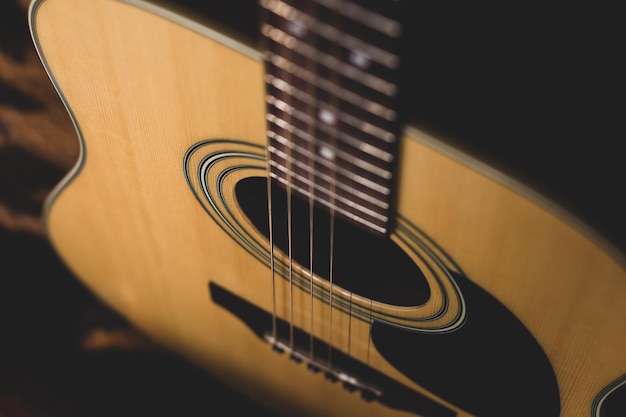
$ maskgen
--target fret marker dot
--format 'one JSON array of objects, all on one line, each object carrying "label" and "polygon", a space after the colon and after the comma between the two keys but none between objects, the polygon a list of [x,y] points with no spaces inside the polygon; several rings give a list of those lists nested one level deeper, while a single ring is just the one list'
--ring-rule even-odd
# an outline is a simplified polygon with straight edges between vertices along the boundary
[{"label": "fret marker dot", "polygon": [[334,125],[335,124],[337,119],[335,114],[332,112],[326,109],[320,109],[319,113],[318,114],[319,119],[326,124],[330,125]]},{"label": "fret marker dot", "polygon": [[319,150],[319,154],[324,158],[331,161],[335,159],[335,152],[330,148],[325,146],[321,146]]},{"label": "fret marker dot", "polygon": [[307,29],[306,26],[299,22],[291,21],[292,22],[288,22],[287,28],[288,32],[297,37],[301,39],[305,37],[307,33]]},{"label": "fret marker dot", "polygon": [[354,65],[360,68],[364,69],[368,67],[370,63],[370,58],[365,52],[358,50],[354,50],[350,52],[349,58],[350,62]]}]

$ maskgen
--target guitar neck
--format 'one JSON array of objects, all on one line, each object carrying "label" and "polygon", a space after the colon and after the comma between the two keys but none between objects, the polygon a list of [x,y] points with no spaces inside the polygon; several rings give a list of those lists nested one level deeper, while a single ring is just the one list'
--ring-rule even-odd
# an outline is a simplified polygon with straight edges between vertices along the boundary
[{"label": "guitar neck", "polygon": [[270,176],[283,187],[305,199],[310,199],[334,214],[378,234],[386,234],[390,231],[398,137],[398,120],[397,97],[400,60],[398,39],[402,32],[397,1],[370,1],[363,4],[349,1],[328,1],[264,0],[260,3],[265,13],[261,28],[264,44],[268,141]]}]

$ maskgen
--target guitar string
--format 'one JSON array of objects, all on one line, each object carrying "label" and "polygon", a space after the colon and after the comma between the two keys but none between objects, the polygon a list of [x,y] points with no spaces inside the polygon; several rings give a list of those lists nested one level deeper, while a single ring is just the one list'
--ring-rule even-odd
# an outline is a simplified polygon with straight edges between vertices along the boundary
[{"label": "guitar string", "polygon": [[[329,249],[330,253],[329,268],[329,331],[328,354],[328,368],[332,370],[332,361],[333,339],[333,290],[334,256],[334,232],[335,220],[334,209],[331,208],[330,224],[330,234]],[[331,201],[331,207],[333,203]]]},{"label": "guitar string", "polygon": [[[270,253],[270,271],[272,315],[272,320],[271,335],[274,345],[277,339],[277,315],[276,292],[276,280],[275,263],[274,244],[273,221],[272,192],[271,164],[267,163],[267,199],[268,221],[269,255]],[[270,42],[269,37],[265,35],[261,37],[261,47],[264,52],[265,66],[265,71],[268,71],[269,67]],[[265,7],[261,7],[260,14],[261,22],[269,22],[270,11]],[[267,134],[266,139],[268,142],[266,147],[267,159],[268,162],[272,159],[269,150],[269,134]],[[267,133],[269,133],[270,128],[268,123],[266,126]],[[269,112],[269,106],[266,102],[266,112]],[[266,83],[266,93],[269,90]]]},{"label": "guitar string", "polygon": [[291,148],[288,149],[288,158],[287,173],[288,177],[287,182],[287,213],[288,231],[288,249],[289,271],[289,315],[290,313],[289,322],[289,346],[293,352],[294,346],[294,313],[293,290],[293,257],[292,216],[292,197],[291,158]]},{"label": "guitar string", "polygon": [[[367,346],[366,365],[369,366],[370,364],[370,358],[371,342],[372,340],[371,333],[368,338]],[[369,314],[370,334],[373,322],[373,301],[370,297],[369,308]]]},{"label": "guitar string", "polygon": [[[329,369],[332,369],[333,363],[333,309],[334,296],[335,250],[335,208],[337,164],[335,155],[333,154],[332,163],[330,189],[329,197],[330,197],[329,205],[330,209],[329,242],[329,324],[328,356],[327,361]],[[340,107],[338,96],[332,95],[330,101],[332,110],[328,110],[330,114],[326,115],[328,124],[330,124],[332,133],[329,138],[329,149],[338,149],[338,145],[339,127],[338,129]],[[341,14],[337,12],[332,12],[330,20],[334,22],[334,27],[341,28]],[[331,72],[333,84],[340,85],[339,73],[337,70]],[[333,44],[331,48],[333,48],[336,56],[340,56],[340,50],[337,44]],[[323,118],[322,113],[319,118]]]},{"label": "guitar string", "polygon": [[[293,279],[293,235],[292,196],[292,148],[294,144],[294,136],[293,129],[289,129],[287,136],[287,140],[288,145],[286,149],[287,157],[286,165],[287,185],[286,192],[287,190],[287,221],[289,276],[289,347],[293,353],[295,347],[294,336],[294,302]],[[287,108],[290,110],[285,114],[288,126],[293,126],[294,118],[293,95],[288,95],[287,100]],[[293,48],[287,48],[287,61],[291,63],[294,61]],[[291,71],[287,71],[285,75],[288,79],[288,83],[293,85],[294,78]],[[284,51],[285,47],[279,47]]]},{"label": "guitar string", "polygon": [[[346,273],[349,273],[348,279],[347,283],[348,283],[347,289],[350,290],[349,298],[348,319],[348,330],[347,334],[348,340],[347,349],[347,353],[350,357],[351,353],[352,343],[352,330],[353,298],[352,283],[353,276],[352,272],[350,268],[346,269]],[[348,180],[349,184],[349,189],[354,191],[355,187],[355,181],[353,176],[350,176]],[[347,64],[346,63],[345,59],[341,59],[339,56],[340,67],[341,65],[340,71],[343,73]]]},{"label": "guitar string", "polygon": [[[348,336],[347,353],[350,357],[351,353],[351,349],[352,345],[351,346],[352,338],[352,328],[353,298],[353,293],[354,292],[350,291],[349,299],[348,320]],[[350,274],[349,279],[349,287],[347,288],[352,288],[352,274]]]},{"label": "guitar string", "polygon": [[[272,338],[275,342],[277,339],[277,317],[276,294],[275,269],[274,252],[273,227],[272,195],[272,181],[269,173],[270,165],[268,164],[267,186],[268,214],[269,243],[270,257],[270,266],[271,288],[272,314]],[[269,161],[269,154],[268,159]]]},{"label": "guitar string", "polygon": [[[315,358],[314,345],[314,263],[314,203],[315,177],[315,161],[314,157],[315,153],[315,145],[314,141],[310,141],[308,145],[309,151],[309,165],[313,168],[309,172],[309,194],[308,198],[309,220],[309,280],[310,318],[309,351],[309,357],[312,364]],[[309,70],[315,77],[314,82],[307,85],[308,92],[313,99],[312,103],[307,104],[307,113],[314,115],[317,105],[317,93],[318,87],[317,76],[317,63],[316,59],[307,59],[307,65]],[[312,117],[313,123],[308,125],[308,132],[310,136],[314,138],[317,125],[317,118]],[[316,16],[316,3],[311,1],[304,3],[309,6],[306,14]],[[310,35],[313,37],[312,41],[314,45],[317,44],[318,36],[314,31],[310,31]]]}]

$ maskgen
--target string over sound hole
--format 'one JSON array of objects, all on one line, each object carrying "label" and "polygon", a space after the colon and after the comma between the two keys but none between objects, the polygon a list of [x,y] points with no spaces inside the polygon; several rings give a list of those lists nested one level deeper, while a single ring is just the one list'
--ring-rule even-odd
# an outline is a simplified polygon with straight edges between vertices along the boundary
[{"label": "string over sound hole", "polygon": [[[393,242],[368,232],[336,217],[334,227],[334,235],[333,278],[334,284],[367,298],[397,306],[414,306],[424,304],[432,294],[424,275],[410,257]],[[235,188],[236,198],[242,210],[258,231],[268,238],[267,185],[265,177],[248,177],[238,182]],[[307,268],[310,263],[310,210],[308,201],[292,195],[291,207],[292,235],[292,255],[295,262]],[[318,277],[328,280],[330,260],[330,215],[324,210],[314,207],[313,212],[313,271]],[[288,253],[287,194],[281,187],[275,186],[272,190],[273,232],[274,246],[284,253]]]}]

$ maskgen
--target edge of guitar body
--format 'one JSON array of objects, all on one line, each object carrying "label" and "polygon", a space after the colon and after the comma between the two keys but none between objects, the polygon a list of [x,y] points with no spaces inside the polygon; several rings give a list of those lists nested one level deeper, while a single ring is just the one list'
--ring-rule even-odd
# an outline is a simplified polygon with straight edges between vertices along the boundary
[{"label": "edge of guitar body", "polygon": [[[418,149],[429,154],[415,163],[401,165],[401,178],[414,178],[410,175],[419,171],[419,166],[429,156],[443,162],[446,167],[454,165],[454,170],[446,178],[442,178],[442,190],[460,188],[458,184],[448,187],[450,182],[459,181],[458,176],[468,174],[468,187],[477,182],[490,182],[489,187],[501,189],[506,196],[502,196],[486,193],[488,202],[500,208],[507,207],[519,201],[532,212],[520,222],[524,224],[532,224],[533,219],[549,218],[549,230],[555,230],[567,237],[575,237],[580,246],[570,250],[571,253],[580,253],[588,249],[593,252],[590,263],[594,266],[586,266],[585,270],[592,270],[597,266],[609,275],[611,283],[618,283],[621,291],[626,283],[623,282],[626,257],[598,234],[568,212],[522,184],[479,161],[451,147],[414,127],[410,126],[405,129],[402,144],[411,155],[416,155]],[[598,359],[600,365],[597,371],[589,364],[593,371],[593,387],[584,389],[577,387],[576,381],[584,371],[566,365],[577,355],[569,350],[567,337],[576,336],[575,322],[569,323],[565,312],[561,312],[552,320],[542,321],[542,312],[550,299],[546,296],[529,307],[524,305],[524,298],[517,299],[518,292],[525,296],[527,301],[532,300],[539,293],[536,288],[542,285],[541,277],[529,276],[529,282],[519,288],[510,288],[501,278],[509,266],[502,261],[495,267],[488,266],[488,262],[471,258],[481,254],[480,249],[470,247],[472,242],[463,242],[456,231],[452,230],[455,225],[446,225],[445,219],[437,219],[438,223],[431,235],[437,241],[445,240],[445,236],[449,231],[452,238],[445,247],[466,271],[470,280],[482,274],[487,277],[478,283],[493,293],[525,323],[531,321],[530,330],[542,344],[548,346],[547,352],[557,371],[557,375],[564,384],[564,402],[563,417],[577,415],[580,410],[576,408],[583,402],[591,404],[593,398],[605,386],[623,374],[626,369],[614,369]],[[174,294],[180,294],[187,290],[189,295],[198,290],[191,289],[192,284],[198,286],[201,279],[187,272],[193,268],[186,266],[185,273],[195,282],[166,283],[161,288],[147,289],[145,293],[139,291],[141,280],[127,285],[123,282],[106,283],[113,289],[107,288],[104,295],[100,291],[99,296],[119,310],[130,316],[141,328],[148,329],[148,333],[157,334],[157,326],[163,326],[163,333],[156,338],[170,346],[177,344],[179,337],[182,341],[180,351],[199,362],[206,362],[201,351],[198,347],[198,341],[208,339],[208,335],[201,335],[199,331],[185,326],[180,330],[176,330],[186,318],[150,310],[141,313],[136,305],[138,298],[152,297],[160,303],[175,303]],[[46,70],[59,94],[74,123],[80,143],[80,153],[78,161],[62,182],[57,185],[46,201],[44,215],[47,231],[51,232],[51,213],[55,205],[74,182],[83,177],[87,163],[87,147],[83,130],[88,126],[82,126],[55,75],[46,57],[46,52],[40,42],[37,27],[37,15],[40,7],[48,2],[52,3],[59,0],[35,0],[31,3],[29,16],[33,40]],[[198,23],[165,9],[143,1],[136,0],[112,1],[116,3],[124,3],[156,15],[230,48],[249,60],[259,62],[261,57],[259,52]],[[235,377],[226,376],[232,370],[221,364],[220,360],[227,364],[238,365],[230,362],[235,356],[235,352],[239,353],[238,347],[234,347],[232,352],[214,352],[219,358],[211,361],[210,368],[234,385],[240,382],[234,378],[243,375],[246,362],[235,368]],[[609,346],[599,346],[612,357],[616,356],[614,345],[624,344],[623,337],[613,326],[620,318],[610,317],[609,312],[603,312],[603,318],[612,320],[602,328],[610,337]],[[417,224],[423,209],[416,209],[419,199],[413,195],[401,198],[398,212],[404,215],[409,211],[408,220]],[[580,288],[564,288],[563,295],[557,294],[567,306],[567,312],[577,313],[574,293]],[[563,267],[569,267],[562,256],[552,266],[544,253],[544,258],[538,263],[542,266],[549,266],[546,271],[541,270],[544,275],[554,272]],[[284,365],[278,365],[268,358],[266,363],[258,364],[260,371],[275,366],[276,373],[282,372],[295,378],[297,374]],[[246,391],[257,391],[257,397],[262,396],[266,389],[259,381],[254,379],[241,387]],[[198,208],[188,215],[192,218],[202,218],[202,227],[210,227],[209,232],[214,232],[217,227],[204,218],[206,213]],[[206,237],[199,237],[192,233],[181,233],[181,241],[207,244]],[[412,382],[390,368],[381,357],[380,363],[386,372],[406,383]],[[199,315],[206,314],[205,308],[195,298],[188,308]],[[422,180],[418,188],[434,196],[439,192],[437,185],[427,186]],[[222,279],[226,283],[229,279],[239,284],[239,275],[218,270],[223,276],[216,279]],[[579,274],[573,285],[580,285],[583,292],[587,290],[589,285]],[[241,285],[242,298],[253,298],[253,289],[247,289],[247,285]],[[288,404],[286,408],[297,409],[298,394],[292,386],[290,394],[294,395],[293,404]],[[226,239],[224,243],[225,248],[217,248],[215,242],[205,248],[226,251],[232,243]],[[490,233],[501,236],[503,245],[508,245],[506,233],[493,229]],[[526,268],[520,255],[515,252],[514,266]],[[345,415],[349,402],[338,404],[338,413]],[[288,389],[288,384],[274,376],[271,382]],[[100,267],[113,277],[117,271],[113,268],[109,270],[103,261]],[[595,296],[600,298],[610,293],[608,284]],[[584,300],[596,308],[604,303],[603,300]],[[552,329],[562,323],[564,340],[559,340],[559,332]],[[409,192],[415,187],[405,181],[401,188]],[[523,231],[521,226],[516,226],[515,233],[523,232],[528,240],[529,231]],[[261,143],[260,136],[263,132],[254,130],[255,141]],[[560,277],[558,284],[564,286],[569,284],[565,277]],[[615,358],[619,365],[626,368],[623,358]],[[133,266],[133,260],[124,260],[124,265]],[[620,315],[619,306],[613,306],[615,315]],[[501,255],[495,251],[485,256],[497,257]],[[560,292],[561,288],[547,288],[543,290]],[[595,334],[596,329],[584,329],[590,335]],[[201,265],[214,272],[214,265]],[[425,209],[430,213],[435,211],[431,205]],[[553,247],[544,247],[538,242],[539,247],[550,251]],[[592,349],[583,344],[587,354]],[[585,317],[583,313],[578,313],[575,318]],[[508,253],[503,251],[502,257],[508,257]],[[324,406],[317,403],[318,411]],[[231,331],[221,327],[218,331]],[[564,354],[567,359],[561,359],[560,354]],[[167,262],[157,258],[155,262]],[[530,272],[541,267],[536,265]],[[465,252],[457,257],[456,252]],[[530,248],[535,242],[526,244]],[[486,214],[482,213],[480,217],[484,219]],[[158,220],[148,219],[156,224]],[[175,226],[165,225],[173,230]],[[594,348],[601,342],[594,342]],[[325,394],[335,396],[329,392],[324,391]],[[63,255],[69,254],[64,248]],[[129,256],[126,252],[119,256]],[[445,210],[454,209],[442,206]],[[92,281],[88,286],[95,287]],[[468,197],[465,193],[460,199]],[[547,239],[552,243],[556,239]],[[155,317],[149,317],[151,311]],[[236,137],[233,135],[220,138]],[[81,231],[81,236],[88,232]],[[466,415],[459,410],[459,415]],[[456,223],[460,221],[457,214]],[[209,350],[217,350],[210,346]],[[441,201],[445,197],[438,197]],[[537,230],[539,234],[543,231]]]}]

